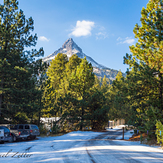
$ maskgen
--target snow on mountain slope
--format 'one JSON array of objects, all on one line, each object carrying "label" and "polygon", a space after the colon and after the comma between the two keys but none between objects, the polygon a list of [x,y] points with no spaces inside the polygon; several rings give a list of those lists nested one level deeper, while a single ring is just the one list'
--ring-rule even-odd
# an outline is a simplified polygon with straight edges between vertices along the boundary
[{"label": "snow on mountain slope", "polygon": [[43,57],[43,61],[47,61],[49,62],[53,59],[54,59],[57,54],[59,53],[63,53],[67,55],[68,57],[68,58],[72,56],[73,54],[77,54],[79,56],[77,57],[84,58],[86,56],[86,57],[88,61],[89,62],[91,63],[93,67],[103,68],[107,68],[106,67],[99,64],[92,59],[92,58],[88,56],[83,53],[81,48],[79,47],[78,46],[73,40],[74,39],[70,38],[61,46],[63,47],[59,49],[55,51],[55,52],[44,58]]},{"label": "snow on mountain slope", "polygon": [[72,56],[73,54],[77,54],[79,56],[77,57],[84,58],[86,56],[87,61],[92,64],[93,68],[93,71],[97,77],[102,77],[103,79],[104,75],[111,80],[114,80],[116,76],[118,73],[118,71],[116,70],[111,69],[104,66],[100,64],[95,61],[89,56],[87,56],[87,55],[83,53],[82,49],[74,42],[72,38],[69,38],[62,46],[62,47],[57,50],[53,53],[48,56],[43,58],[43,61],[46,62],[50,63],[51,60],[54,59],[57,54],[60,53],[66,54],[68,57],[68,58]]}]

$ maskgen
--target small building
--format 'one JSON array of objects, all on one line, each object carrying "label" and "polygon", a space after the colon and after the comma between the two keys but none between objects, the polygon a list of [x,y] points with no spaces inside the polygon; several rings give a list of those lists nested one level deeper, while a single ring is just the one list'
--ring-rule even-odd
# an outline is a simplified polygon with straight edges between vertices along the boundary
[{"label": "small building", "polygon": [[46,118],[42,117],[40,119],[40,123],[42,123],[44,127],[48,130],[50,130],[53,126],[54,122],[59,121],[60,117],[49,117],[51,118],[44,117]]}]

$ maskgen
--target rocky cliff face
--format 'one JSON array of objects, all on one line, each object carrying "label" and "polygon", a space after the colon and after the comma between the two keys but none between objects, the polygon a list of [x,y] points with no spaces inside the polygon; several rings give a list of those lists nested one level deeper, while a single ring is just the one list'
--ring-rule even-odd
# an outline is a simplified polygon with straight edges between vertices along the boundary
[{"label": "rocky cliff face", "polygon": [[69,38],[62,46],[61,48],[57,50],[53,53],[48,56],[43,58],[44,63],[45,62],[49,62],[49,64],[51,60],[55,58],[55,56],[59,53],[63,53],[67,55],[69,59],[73,54],[77,54],[79,56],[77,57],[84,58],[86,56],[86,59],[91,63],[93,67],[93,71],[99,78],[102,77],[103,79],[104,75],[107,75],[105,76],[111,80],[111,81],[114,80],[118,72],[117,70],[114,70],[106,67],[100,64],[95,61],[90,57],[88,56],[83,53],[81,48],[74,42],[72,38]]}]

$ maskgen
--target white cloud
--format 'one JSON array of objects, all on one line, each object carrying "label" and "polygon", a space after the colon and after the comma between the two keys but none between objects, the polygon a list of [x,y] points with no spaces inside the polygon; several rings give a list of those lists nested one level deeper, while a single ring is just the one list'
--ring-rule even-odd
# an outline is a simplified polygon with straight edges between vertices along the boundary
[{"label": "white cloud", "polygon": [[96,32],[96,37],[97,41],[99,39],[104,39],[108,37],[107,33],[105,32],[99,32],[97,34]]},{"label": "white cloud", "polygon": [[123,43],[132,44],[136,41],[135,40],[131,38],[128,38],[128,36],[125,40],[124,42],[123,40]]},{"label": "white cloud", "polygon": [[98,32],[96,34],[96,40],[99,40],[108,38],[108,33],[106,31],[105,27],[100,25],[97,25],[96,27]]},{"label": "white cloud", "polygon": [[38,40],[43,41],[47,41],[48,43],[49,39],[48,39],[44,36],[40,36],[38,39]]},{"label": "white cloud", "polygon": [[72,35],[76,37],[86,36],[91,35],[91,31],[95,24],[94,22],[88,21],[82,20],[84,21],[77,21],[76,26],[73,30],[71,34],[69,35]]},{"label": "white cloud", "polygon": [[121,36],[120,38],[119,36],[117,40],[118,41],[122,40]]},{"label": "white cloud", "polygon": [[100,31],[104,31],[105,29],[105,27],[101,26],[99,28]]},{"label": "white cloud", "polygon": [[124,39],[120,37],[118,37],[117,41],[121,41],[117,44],[127,44],[132,45],[135,41],[136,40],[130,37],[127,37]]}]

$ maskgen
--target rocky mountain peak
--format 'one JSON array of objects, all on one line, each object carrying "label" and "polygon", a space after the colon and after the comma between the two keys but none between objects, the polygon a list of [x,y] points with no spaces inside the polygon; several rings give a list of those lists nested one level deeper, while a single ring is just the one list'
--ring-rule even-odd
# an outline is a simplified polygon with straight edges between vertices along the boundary
[{"label": "rocky mountain peak", "polygon": [[72,38],[69,38],[69,39],[65,41],[66,42],[62,45],[62,49],[63,48],[71,47],[72,49],[74,42]]},{"label": "rocky mountain peak", "polygon": [[70,38],[66,41],[65,42],[62,46],[63,49],[67,49],[67,51],[71,51],[75,49],[76,50],[80,52],[81,53],[82,53],[82,49],[79,47],[78,46],[73,40],[74,39]]}]

